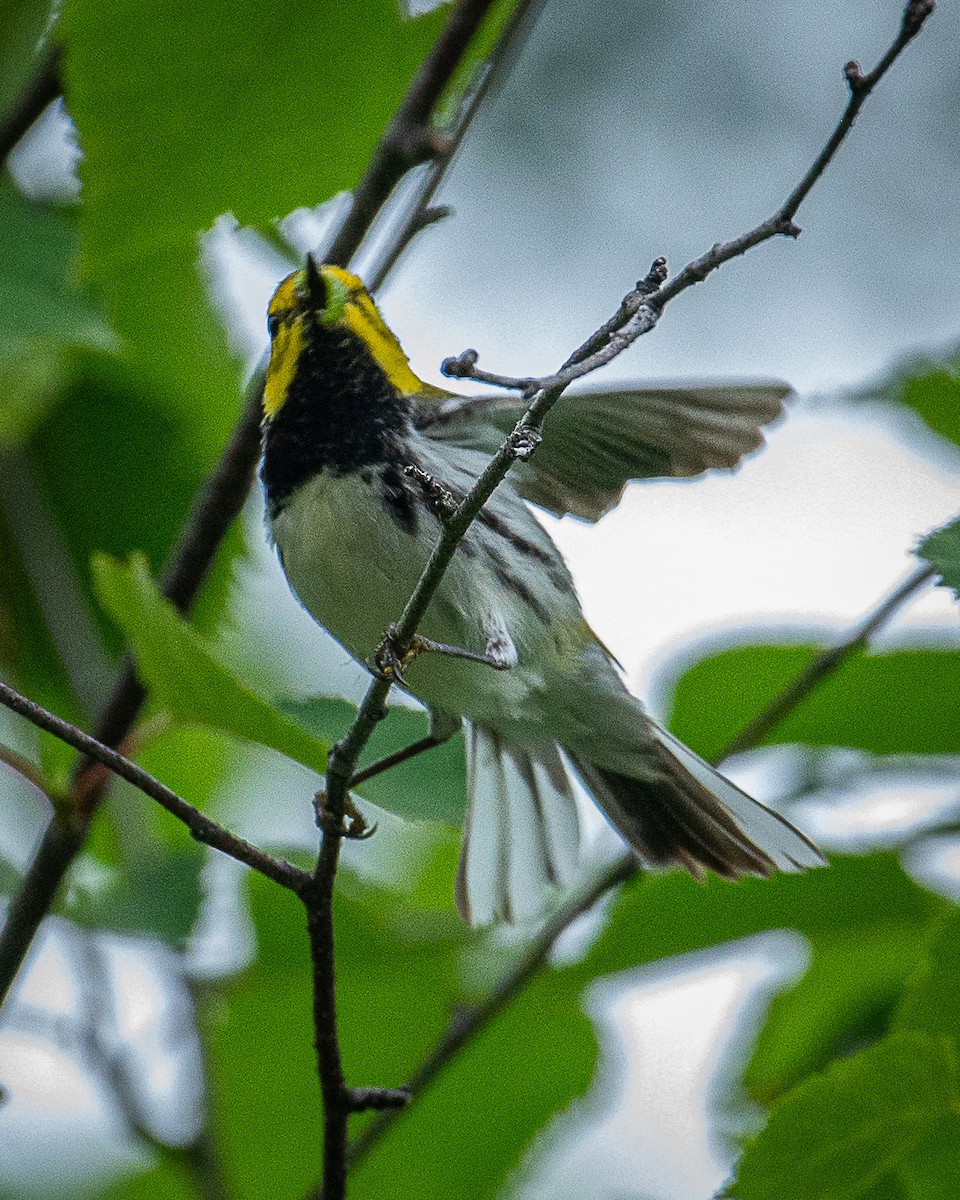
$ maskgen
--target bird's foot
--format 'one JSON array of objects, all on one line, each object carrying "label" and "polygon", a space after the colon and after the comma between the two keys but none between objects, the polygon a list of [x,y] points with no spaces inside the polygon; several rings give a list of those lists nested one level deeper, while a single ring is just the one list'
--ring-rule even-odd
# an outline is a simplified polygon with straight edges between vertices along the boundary
[{"label": "bird's foot", "polygon": [[345,799],[343,813],[339,818],[330,812],[326,791],[316,793],[314,804],[317,825],[323,833],[353,840],[365,840],[375,834],[378,827],[376,823],[369,823],[348,795]]},{"label": "bird's foot", "polygon": [[405,671],[413,660],[423,653],[437,653],[450,657],[486,665],[498,670],[508,669],[515,662],[515,653],[511,655],[512,644],[496,637],[489,637],[485,653],[478,653],[456,646],[443,643],[415,634],[405,651],[396,645],[396,625],[391,624],[377,649],[375,656],[375,672],[381,678],[406,684]]}]

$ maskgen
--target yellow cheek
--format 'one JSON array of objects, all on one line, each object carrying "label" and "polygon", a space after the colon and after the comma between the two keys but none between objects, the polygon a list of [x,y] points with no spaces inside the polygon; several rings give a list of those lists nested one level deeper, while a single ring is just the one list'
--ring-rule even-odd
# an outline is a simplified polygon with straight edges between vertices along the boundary
[{"label": "yellow cheek", "polygon": [[290,324],[281,325],[273,339],[270,359],[267,371],[263,396],[263,404],[264,414],[267,419],[272,419],[284,403],[297,368],[297,364],[303,347],[303,333],[302,322],[296,321]]}]

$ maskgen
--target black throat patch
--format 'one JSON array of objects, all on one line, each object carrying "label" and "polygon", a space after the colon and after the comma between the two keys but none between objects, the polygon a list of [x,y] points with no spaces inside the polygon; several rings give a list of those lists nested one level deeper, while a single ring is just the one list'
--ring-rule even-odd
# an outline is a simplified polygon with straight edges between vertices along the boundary
[{"label": "black throat patch", "polygon": [[410,426],[411,402],[397,391],[357,335],[341,327],[329,329],[317,322],[310,334],[284,403],[264,427],[261,474],[270,515],[274,517],[297,488],[315,475],[324,472],[337,476],[390,464],[395,468],[402,458],[402,440]]}]

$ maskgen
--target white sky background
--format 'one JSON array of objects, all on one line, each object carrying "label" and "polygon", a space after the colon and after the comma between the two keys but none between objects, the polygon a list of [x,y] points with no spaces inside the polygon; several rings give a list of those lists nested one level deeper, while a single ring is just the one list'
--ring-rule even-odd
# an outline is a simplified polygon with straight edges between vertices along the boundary
[{"label": "white sky background", "polygon": [[[909,551],[919,535],[960,510],[960,457],[897,415],[873,406],[854,409],[836,396],[879,376],[906,355],[960,342],[960,251],[955,206],[960,160],[957,7],[946,2],[868,104],[845,147],[800,213],[801,240],[762,246],[670,305],[659,327],[605,373],[610,381],[783,377],[801,394],[766,450],[733,476],[634,487],[617,510],[594,528],[572,520],[549,524],[573,569],[588,618],[624,664],[630,683],[643,695],[670,656],[694,637],[728,635],[743,625],[838,634],[912,569]],[[471,345],[486,368],[523,375],[553,370],[609,313],[656,256],[665,254],[673,268],[769,215],[813,159],[846,100],[839,68],[852,56],[869,68],[891,39],[900,10],[896,0],[854,0],[845,4],[646,2],[553,0],[504,93],[485,111],[440,197],[457,215],[423,235],[380,299],[419,374],[440,383],[439,360]],[[705,1071],[738,1027],[732,1016],[771,969],[753,948],[739,970],[712,964],[703,976],[664,983],[618,1010],[618,1028],[634,1050],[627,1075],[629,1105],[611,1117],[611,1136],[637,1152],[611,1172],[609,1196],[637,1195],[637,1178],[646,1179],[651,1196],[681,1199],[709,1194],[722,1175],[702,1124],[664,1127],[669,1115],[701,1108],[709,1094]],[[238,627],[261,642],[291,686],[330,689],[330,655],[273,571],[244,589]],[[262,346],[265,302],[280,273],[234,262],[229,277],[241,283],[239,331]],[[893,626],[888,639],[935,635],[956,639],[956,611],[945,592],[930,592]],[[596,1178],[596,1144],[588,1144],[546,1187]],[[360,676],[341,665],[335,685],[349,692]]]}]

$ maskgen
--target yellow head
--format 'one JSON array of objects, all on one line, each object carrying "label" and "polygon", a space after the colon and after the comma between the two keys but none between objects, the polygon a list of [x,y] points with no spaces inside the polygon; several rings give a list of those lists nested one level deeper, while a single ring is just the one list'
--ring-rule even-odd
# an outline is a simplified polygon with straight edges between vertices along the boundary
[{"label": "yellow head", "polygon": [[317,328],[346,328],[358,337],[394,387],[403,394],[416,394],[424,386],[409,367],[408,359],[359,278],[336,266],[316,264],[309,255],[306,266],[288,276],[280,283],[269,305],[267,321],[272,343],[264,390],[263,405],[266,418],[271,419],[284,403],[308,338],[317,334]]}]

